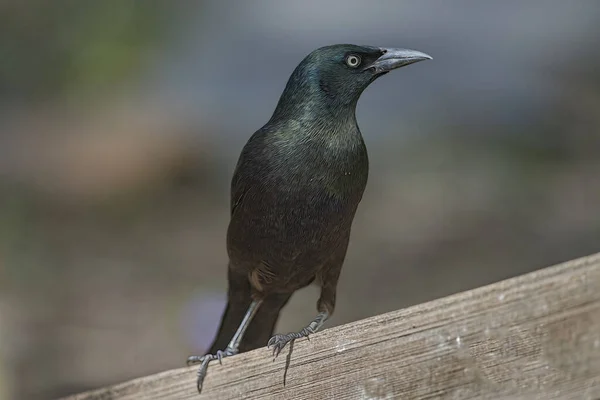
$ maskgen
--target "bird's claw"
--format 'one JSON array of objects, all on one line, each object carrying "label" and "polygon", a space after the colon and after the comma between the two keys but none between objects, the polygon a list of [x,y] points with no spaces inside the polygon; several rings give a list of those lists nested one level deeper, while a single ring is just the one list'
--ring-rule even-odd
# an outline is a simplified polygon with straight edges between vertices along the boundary
[{"label": "bird's claw", "polygon": [[187,366],[189,366],[194,365],[200,363],[204,360],[205,356],[199,356],[195,355],[193,356],[189,356],[186,362]]},{"label": "bird's claw", "polygon": [[222,366],[222,360],[223,358],[237,354],[237,351],[232,350],[234,349],[227,348],[223,351],[219,350],[216,352],[216,357],[219,361],[219,362]]},{"label": "bird's claw", "polygon": [[222,365],[222,359],[226,357],[234,355],[238,353],[238,351],[228,347],[224,350],[219,350],[214,354],[207,354],[203,356],[190,356],[185,363],[189,366],[197,364],[201,364],[198,370],[197,375],[197,388],[199,393],[201,392],[203,381],[206,375],[208,367],[209,362],[216,359]]},{"label": "bird's claw", "polygon": [[307,327],[298,332],[294,332],[286,334],[277,334],[270,338],[267,344],[267,348],[273,347],[273,360],[275,360],[288,343],[295,341],[297,339],[304,337],[309,338],[309,335],[316,332],[311,327]]}]

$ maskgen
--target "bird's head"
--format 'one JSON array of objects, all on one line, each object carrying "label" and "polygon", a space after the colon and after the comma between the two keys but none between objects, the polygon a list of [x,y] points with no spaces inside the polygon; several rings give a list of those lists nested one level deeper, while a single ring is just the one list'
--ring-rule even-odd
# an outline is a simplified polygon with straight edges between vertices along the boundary
[{"label": "bird's head", "polygon": [[432,58],[427,54],[414,50],[394,48],[385,48],[347,44],[337,44],[316,49],[303,59],[291,75],[278,107],[289,110],[293,105],[302,106],[305,110],[307,105],[314,104],[320,107],[328,105],[338,108],[350,106],[355,106],[361,94],[367,86],[379,77],[395,69]]}]

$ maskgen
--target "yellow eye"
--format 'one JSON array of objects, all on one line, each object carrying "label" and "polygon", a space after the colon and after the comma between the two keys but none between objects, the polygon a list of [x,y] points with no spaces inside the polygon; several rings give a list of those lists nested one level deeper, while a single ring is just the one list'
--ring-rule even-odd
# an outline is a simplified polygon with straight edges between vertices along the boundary
[{"label": "yellow eye", "polygon": [[355,55],[350,55],[346,57],[346,63],[349,67],[354,68],[355,68],[360,65],[361,61],[361,59],[359,56]]}]

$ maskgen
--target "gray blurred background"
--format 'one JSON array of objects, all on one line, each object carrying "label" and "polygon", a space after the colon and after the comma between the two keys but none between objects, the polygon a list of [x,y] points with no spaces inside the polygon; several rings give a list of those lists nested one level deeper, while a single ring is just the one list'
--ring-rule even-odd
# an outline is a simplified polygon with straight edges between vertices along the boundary
[{"label": "gray blurred background", "polygon": [[[435,59],[399,70],[369,87],[360,100],[357,117],[371,156],[370,180],[355,221],[350,248],[339,285],[337,309],[329,327],[455,293],[600,250],[600,3],[593,1],[325,1],[192,1],[0,1],[0,399],[48,399],[184,365],[188,354],[202,354],[211,341],[224,306],[226,283],[225,234],[228,222],[229,182],[240,149],[252,133],[268,120],[291,71],[308,52],[325,44],[346,43],[412,48],[431,54]],[[295,295],[280,319],[279,331],[296,330],[314,316],[318,290],[310,287]]]}]

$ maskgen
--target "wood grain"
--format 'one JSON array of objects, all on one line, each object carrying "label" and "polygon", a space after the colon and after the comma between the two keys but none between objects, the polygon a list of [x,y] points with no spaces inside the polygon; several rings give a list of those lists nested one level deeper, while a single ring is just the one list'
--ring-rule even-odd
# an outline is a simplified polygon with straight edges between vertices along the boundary
[{"label": "wood grain", "polygon": [[152,399],[160,400],[185,399],[420,399],[600,399],[600,253],[430,302],[329,329],[295,343],[285,388],[283,378],[287,348],[274,363],[266,348],[225,359],[222,366],[215,362],[211,363],[201,396],[195,390],[196,368],[181,368],[134,380],[113,386],[65,398],[65,400]]}]

